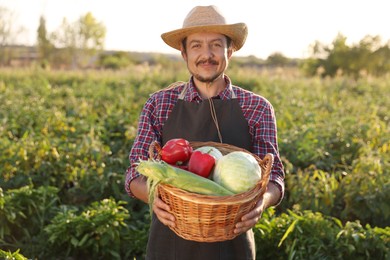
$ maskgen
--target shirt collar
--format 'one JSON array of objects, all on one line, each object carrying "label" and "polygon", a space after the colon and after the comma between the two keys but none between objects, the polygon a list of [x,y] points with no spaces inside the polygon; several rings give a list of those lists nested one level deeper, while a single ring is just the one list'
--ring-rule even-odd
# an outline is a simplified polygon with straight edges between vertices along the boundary
[{"label": "shirt collar", "polygon": [[[186,100],[188,98],[189,101],[201,101],[202,99],[200,95],[196,89],[193,81],[193,77],[192,75],[188,83],[188,90],[185,96],[186,96]],[[224,90],[217,95],[221,100],[231,99],[232,97],[232,92],[233,90],[230,78],[226,75],[224,75],[224,79],[226,83],[226,86]]]}]

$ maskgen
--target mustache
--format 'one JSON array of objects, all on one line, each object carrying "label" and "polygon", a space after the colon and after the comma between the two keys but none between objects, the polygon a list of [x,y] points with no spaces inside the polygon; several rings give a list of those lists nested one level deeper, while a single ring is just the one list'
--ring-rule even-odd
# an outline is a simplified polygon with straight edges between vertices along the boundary
[{"label": "mustache", "polygon": [[209,59],[204,59],[197,62],[196,65],[204,64],[208,63],[214,65],[218,65],[219,63],[215,60],[211,58],[207,58]]}]

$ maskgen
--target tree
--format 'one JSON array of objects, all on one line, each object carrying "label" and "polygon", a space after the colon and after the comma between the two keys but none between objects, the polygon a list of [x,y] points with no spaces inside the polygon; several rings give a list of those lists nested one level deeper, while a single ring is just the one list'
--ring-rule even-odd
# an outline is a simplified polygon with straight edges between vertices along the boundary
[{"label": "tree", "polygon": [[76,56],[77,58],[77,47],[76,45],[77,33],[74,27],[74,24],[69,23],[67,19],[63,18],[62,22],[59,28],[50,35],[55,47],[55,60],[53,61],[56,66],[70,65],[73,67],[77,67]]},{"label": "tree", "polygon": [[41,67],[42,66],[46,66],[50,61],[51,55],[54,47],[49,38],[48,39],[48,34],[46,28],[46,22],[45,18],[41,15],[39,26],[37,32],[37,46],[40,56]]},{"label": "tree", "polygon": [[308,58],[303,66],[303,67],[309,75],[314,75],[320,71],[322,76],[330,76],[332,77],[341,74],[348,75],[357,78],[363,75],[368,74],[380,76],[389,72],[390,70],[390,51],[389,47],[390,43],[386,45],[382,46],[382,42],[380,36],[365,36],[359,43],[348,46],[346,42],[346,37],[340,34],[339,33],[330,46],[323,45],[317,42],[312,47],[312,57]]},{"label": "tree", "polygon": [[79,38],[80,42],[78,47],[82,52],[84,60],[82,62],[84,66],[90,63],[89,59],[99,51],[103,50],[104,46],[105,39],[106,33],[106,29],[103,23],[97,21],[93,15],[90,12],[83,16],[78,20],[78,30]]},{"label": "tree", "polygon": [[111,54],[101,54],[98,61],[99,65],[103,68],[108,69],[120,69],[125,68],[134,62],[131,59],[129,54],[123,51],[119,51]]},{"label": "tree", "polygon": [[0,7],[0,47],[4,47],[5,45],[10,44],[13,40],[12,33],[13,15],[9,10],[4,7]]},{"label": "tree", "polygon": [[371,59],[372,59],[374,64],[372,65],[374,66],[373,70],[373,74],[378,76],[383,75],[389,72],[390,72],[390,40],[387,44],[381,47],[374,51],[371,55]]},{"label": "tree", "polygon": [[84,16],[80,17],[79,22],[78,20],[79,26],[80,44],[82,49],[89,50],[100,50],[104,48],[104,44],[106,32],[106,29],[104,25],[96,20],[91,13],[88,13]]},{"label": "tree", "polygon": [[346,43],[347,38],[341,34],[338,34],[333,42],[331,47],[328,47],[325,49],[328,54],[328,56],[326,60],[326,62],[324,62],[324,68],[328,75],[333,76],[337,75],[337,74],[346,72],[347,65],[350,61],[349,62],[348,54],[350,50],[347,44]]},{"label": "tree", "polygon": [[73,69],[79,66],[84,67],[88,66],[92,63],[91,58],[98,54],[98,52],[103,50],[105,41],[106,31],[104,24],[96,20],[90,12],[85,15],[80,17],[77,21],[70,23],[64,17],[62,24],[58,30],[52,34],[52,38],[55,43],[56,48],[62,49],[58,56],[62,62],[66,61],[71,62]]},{"label": "tree", "polygon": [[266,64],[275,67],[282,67],[286,66],[289,62],[289,59],[282,54],[283,53],[276,52],[270,55],[269,56],[266,61]]},{"label": "tree", "polygon": [[0,64],[8,64],[12,57],[12,50],[8,46],[16,43],[17,37],[25,30],[21,27],[16,26],[15,17],[14,13],[8,9],[0,6]]}]

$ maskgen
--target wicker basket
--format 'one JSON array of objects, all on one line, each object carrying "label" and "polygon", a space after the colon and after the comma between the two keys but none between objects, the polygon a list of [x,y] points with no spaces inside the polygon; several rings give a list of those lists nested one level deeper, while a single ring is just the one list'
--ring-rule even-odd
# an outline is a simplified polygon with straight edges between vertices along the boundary
[{"label": "wicker basket", "polygon": [[[265,191],[268,183],[273,161],[273,154],[266,154],[262,161],[257,155],[252,154],[258,162],[262,170],[262,177],[255,187],[248,191],[243,193],[227,196],[214,196],[204,195],[188,192],[170,185],[159,184],[157,190],[158,194],[163,201],[171,207],[171,213],[175,216],[176,222],[175,227],[170,227],[177,235],[187,240],[202,242],[213,242],[230,240],[239,235],[234,233],[235,224],[247,213],[255,207],[257,201],[261,198]],[[223,155],[233,151],[242,151],[250,153],[246,150],[231,145],[212,142],[189,142],[194,149],[204,146],[212,146],[220,150]],[[151,158],[156,157],[154,151],[158,143],[152,143],[149,152]],[[157,150],[161,148],[157,147]]]}]

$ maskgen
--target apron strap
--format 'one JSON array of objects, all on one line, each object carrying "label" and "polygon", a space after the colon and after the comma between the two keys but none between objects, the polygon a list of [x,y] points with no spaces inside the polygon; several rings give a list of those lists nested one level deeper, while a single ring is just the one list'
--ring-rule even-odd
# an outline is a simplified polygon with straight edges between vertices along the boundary
[{"label": "apron strap", "polygon": [[229,84],[229,88],[232,94],[231,98],[234,99],[238,98],[237,97],[236,94],[233,89],[231,84]]},{"label": "apron strap", "polygon": [[185,85],[183,89],[178,98],[178,99],[183,100],[188,87],[188,83],[185,83]]}]

